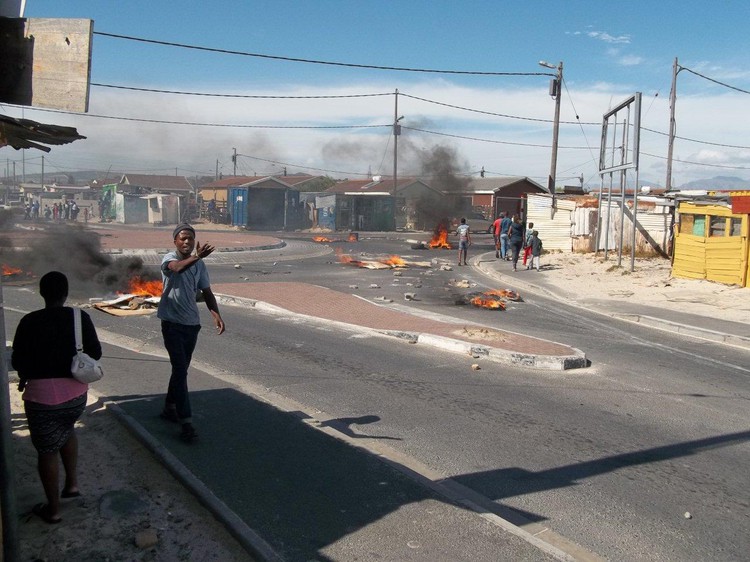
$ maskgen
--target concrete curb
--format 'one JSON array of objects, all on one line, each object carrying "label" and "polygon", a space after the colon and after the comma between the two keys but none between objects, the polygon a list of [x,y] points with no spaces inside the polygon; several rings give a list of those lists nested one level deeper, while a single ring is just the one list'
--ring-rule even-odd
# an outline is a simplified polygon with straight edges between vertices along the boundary
[{"label": "concrete curb", "polygon": [[219,499],[214,495],[208,487],[196,477],[165,447],[131,416],[126,413],[116,403],[109,401],[104,401],[105,407],[168,469],[214,516],[217,520],[223,524],[234,538],[253,556],[265,562],[282,562],[283,558],[263,539]]},{"label": "concrete curb", "polygon": [[[688,336],[744,349],[750,349],[750,337],[746,337],[697,327],[646,315],[601,311],[589,308],[573,300],[561,296],[545,287],[541,287],[532,283],[514,278],[513,283],[524,286],[527,290],[559,300],[563,300],[569,305],[615,319],[643,325],[652,328]],[[483,266],[482,260],[477,259],[477,268],[484,274],[497,279],[505,280],[504,275],[488,267]]]},{"label": "concrete curb", "polygon": [[[258,246],[250,246],[228,247],[216,248],[216,253],[230,253],[250,251],[257,251],[279,249],[286,247],[287,243],[282,240],[277,243]],[[158,249],[134,249],[120,248],[102,249],[101,253],[105,254],[124,255],[158,254],[162,255],[172,250],[167,247]]]},{"label": "concrete curb", "polygon": [[702,339],[745,349],[750,349],[750,337],[740,336],[678,323],[650,316],[634,314],[618,313],[607,314],[614,318],[651,327],[652,328]]},{"label": "concrete curb", "polygon": [[320,318],[287,310],[281,307],[253,299],[222,294],[216,294],[217,299],[223,304],[230,306],[247,306],[274,313],[285,313],[307,318],[320,322],[333,323],[346,329],[364,330],[405,340],[411,343],[420,343],[450,352],[472,356],[479,356],[497,363],[518,367],[526,367],[546,370],[561,371],[587,367],[588,363],[585,354],[580,350],[572,347],[574,354],[562,356],[537,355],[506,350],[432,334],[403,331],[381,330],[334,320]]}]

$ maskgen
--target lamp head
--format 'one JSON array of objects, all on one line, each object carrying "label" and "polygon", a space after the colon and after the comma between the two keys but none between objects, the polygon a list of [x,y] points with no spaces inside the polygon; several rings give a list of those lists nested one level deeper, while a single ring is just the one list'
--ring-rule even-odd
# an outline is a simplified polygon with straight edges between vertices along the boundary
[{"label": "lamp head", "polygon": [[539,61],[538,63],[540,66],[552,69],[557,69],[557,66],[542,60],[543,61]]}]

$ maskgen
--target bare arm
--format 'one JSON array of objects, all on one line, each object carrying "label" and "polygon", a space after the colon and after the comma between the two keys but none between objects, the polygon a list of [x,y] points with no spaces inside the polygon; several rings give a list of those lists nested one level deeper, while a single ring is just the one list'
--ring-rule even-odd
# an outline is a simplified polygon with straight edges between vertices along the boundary
[{"label": "bare arm", "polygon": [[215,326],[219,335],[223,334],[225,331],[225,325],[219,311],[217,300],[210,287],[202,289],[202,294],[206,304],[214,320]]}]

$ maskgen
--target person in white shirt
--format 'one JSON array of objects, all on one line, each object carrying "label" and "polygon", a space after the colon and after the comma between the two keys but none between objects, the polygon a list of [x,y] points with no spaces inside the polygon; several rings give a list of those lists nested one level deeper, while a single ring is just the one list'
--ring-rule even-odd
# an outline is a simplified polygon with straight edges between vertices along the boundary
[{"label": "person in white shirt", "polygon": [[459,246],[458,265],[468,265],[467,262],[468,247],[471,243],[470,229],[466,222],[466,218],[461,218],[461,223],[457,228],[456,233],[459,238]]}]

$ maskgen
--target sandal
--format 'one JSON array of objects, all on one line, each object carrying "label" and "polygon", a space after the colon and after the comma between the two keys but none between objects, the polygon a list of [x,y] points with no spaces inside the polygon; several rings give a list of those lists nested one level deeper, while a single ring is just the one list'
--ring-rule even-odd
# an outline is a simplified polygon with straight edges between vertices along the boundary
[{"label": "sandal", "polygon": [[32,513],[42,519],[45,523],[50,524],[58,524],[62,521],[62,517],[53,517],[48,513],[49,507],[46,503],[39,503],[32,508]]},{"label": "sandal", "polygon": [[80,491],[68,491],[64,489],[63,489],[61,493],[61,498],[65,499],[76,498],[81,496],[81,495]]}]

